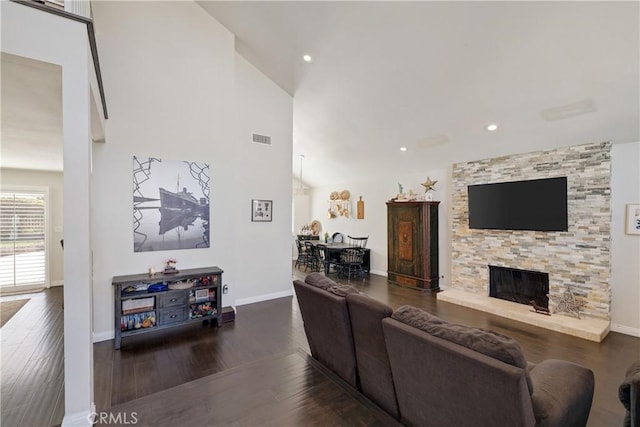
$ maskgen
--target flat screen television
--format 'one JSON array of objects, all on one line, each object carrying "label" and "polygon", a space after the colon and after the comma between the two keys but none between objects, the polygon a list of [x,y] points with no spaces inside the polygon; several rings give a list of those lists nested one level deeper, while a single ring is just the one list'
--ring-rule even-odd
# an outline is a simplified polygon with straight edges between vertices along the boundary
[{"label": "flat screen television", "polygon": [[555,178],[473,185],[468,186],[469,228],[474,229],[530,230],[539,231],[568,231],[567,194],[567,177],[562,177]]}]

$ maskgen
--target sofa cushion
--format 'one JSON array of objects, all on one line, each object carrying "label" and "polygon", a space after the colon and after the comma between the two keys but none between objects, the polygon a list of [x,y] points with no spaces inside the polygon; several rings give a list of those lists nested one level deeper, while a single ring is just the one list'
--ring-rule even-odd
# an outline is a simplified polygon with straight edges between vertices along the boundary
[{"label": "sofa cushion", "polygon": [[355,288],[351,286],[345,286],[335,285],[326,289],[326,292],[327,291],[334,294],[335,295],[345,297],[348,295],[353,294],[360,294],[360,292]]},{"label": "sofa cushion", "polygon": [[517,341],[504,335],[491,331],[448,322],[415,307],[403,306],[393,313],[392,318],[406,324],[422,330],[432,335],[460,345],[524,370],[530,394],[533,393],[533,387],[527,366],[527,362]]},{"label": "sofa cushion", "polygon": [[305,281],[307,284],[326,290],[330,287],[338,285],[334,281],[319,273],[315,272],[306,276]]},{"label": "sofa cushion", "polygon": [[426,331],[427,325],[431,323],[445,323],[445,321],[419,308],[407,305],[405,305],[400,307],[393,313],[391,317],[403,323]]},{"label": "sofa cushion", "polygon": [[382,320],[390,316],[393,310],[385,304],[362,293],[357,294],[349,294],[346,298],[350,316],[360,383],[363,394],[384,409],[396,419],[400,417],[397,405],[397,401],[387,349],[382,327]]},{"label": "sofa cushion", "polygon": [[315,272],[306,276],[305,283],[329,292],[335,295],[345,297],[350,294],[359,294],[360,292],[355,288],[351,286],[345,285],[340,285],[336,283],[336,282],[317,272]]},{"label": "sofa cushion", "polygon": [[308,341],[312,356],[354,387],[358,386],[356,357],[347,303],[346,298],[332,293],[320,288],[300,281],[296,279],[293,284],[303,321],[305,333]]}]

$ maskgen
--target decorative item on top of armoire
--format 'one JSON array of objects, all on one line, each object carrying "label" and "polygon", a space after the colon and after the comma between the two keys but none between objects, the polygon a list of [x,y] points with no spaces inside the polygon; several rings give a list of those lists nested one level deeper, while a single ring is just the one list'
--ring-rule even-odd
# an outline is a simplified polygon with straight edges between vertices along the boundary
[{"label": "decorative item on top of armoire", "polygon": [[429,176],[425,182],[421,184],[425,189],[425,200],[428,201],[432,201],[433,199],[433,191],[435,191],[434,187],[435,185],[438,181],[437,180],[433,181],[432,181]]},{"label": "decorative item on top of armoire", "polygon": [[359,196],[359,200],[357,202],[357,219],[364,219],[364,201],[362,200],[362,196]]},{"label": "decorative item on top of armoire", "polygon": [[411,201],[397,202],[391,201],[387,203],[388,227],[388,280],[397,284],[430,291],[439,291],[438,220],[438,208],[439,202]]}]

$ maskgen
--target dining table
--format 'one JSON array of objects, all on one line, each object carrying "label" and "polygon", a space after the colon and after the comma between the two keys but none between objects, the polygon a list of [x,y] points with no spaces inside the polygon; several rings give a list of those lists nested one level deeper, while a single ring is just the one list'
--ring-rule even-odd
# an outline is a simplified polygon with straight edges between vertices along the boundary
[{"label": "dining table", "polygon": [[[336,243],[329,243],[318,240],[311,240],[311,244],[320,248],[324,251],[324,271],[326,276],[329,272],[331,261],[338,261],[340,258],[340,254],[346,249],[356,247],[347,243],[338,242]],[[361,248],[364,252],[363,265],[363,269],[367,275],[370,270],[370,248]]]}]

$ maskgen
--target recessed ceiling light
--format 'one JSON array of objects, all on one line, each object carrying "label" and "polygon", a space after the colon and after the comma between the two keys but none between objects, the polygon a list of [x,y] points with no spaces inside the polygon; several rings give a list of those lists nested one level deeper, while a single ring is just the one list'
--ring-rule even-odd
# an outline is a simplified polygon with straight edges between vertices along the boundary
[{"label": "recessed ceiling light", "polygon": [[304,56],[303,54],[303,60],[309,63],[312,62],[312,58],[309,54],[305,54]]},{"label": "recessed ceiling light", "polygon": [[497,130],[498,129],[498,125],[494,123],[493,123],[486,125],[486,130],[492,132]]},{"label": "recessed ceiling light", "polygon": [[407,151],[407,147],[400,147],[400,151],[405,152]]}]

